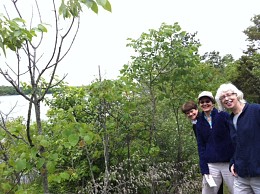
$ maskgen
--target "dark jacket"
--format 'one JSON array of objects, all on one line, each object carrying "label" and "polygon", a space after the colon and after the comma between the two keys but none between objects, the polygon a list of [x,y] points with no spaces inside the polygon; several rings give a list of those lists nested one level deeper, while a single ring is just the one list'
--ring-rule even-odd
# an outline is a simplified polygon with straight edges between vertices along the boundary
[{"label": "dark jacket", "polygon": [[231,140],[229,126],[229,115],[227,112],[219,111],[214,107],[211,113],[212,121],[212,129],[208,122],[205,118],[204,112],[202,113],[197,122],[196,126],[198,146],[198,149],[200,161],[200,169],[202,174],[209,174],[208,163],[212,163],[229,162],[232,157],[234,152],[234,148]]},{"label": "dark jacket", "polygon": [[[197,135],[196,128],[196,124],[197,120],[196,122],[192,124],[193,131],[195,136],[197,142]],[[200,111],[199,113],[198,111],[197,119],[198,121],[198,119],[201,115]]]},{"label": "dark jacket", "polygon": [[229,121],[231,133],[231,138],[234,143],[236,150],[232,159],[230,165],[234,164],[236,173],[241,177],[260,177],[260,104],[250,104],[246,103],[242,111],[237,120],[237,131],[234,126],[233,121],[234,114],[232,113]]}]

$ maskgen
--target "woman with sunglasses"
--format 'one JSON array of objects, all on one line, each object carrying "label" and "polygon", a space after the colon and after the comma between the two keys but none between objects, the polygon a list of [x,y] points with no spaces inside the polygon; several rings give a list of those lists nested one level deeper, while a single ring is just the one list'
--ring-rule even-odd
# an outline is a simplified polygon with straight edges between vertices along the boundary
[{"label": "woman with sunglasses", "polygon": [[[200,163],[200,169],[203,176],[202,194],[217,194],[218,191],[223,179],[228,188],[229,192],[233,194],[233,183],[234,179],[229,169],[229,162],[232,156],[233,156],[234,150],[229,131],[228,122],[229,115],[227,112],[219,111],[214,107],[215,103],[214,97],[210,91],[204,91],[199,94],[198,99],[199,105],[202,111],[201,115],[198,119],[196,125],[197,138],[198,144],[198,148]],[[207,180],[212,177],[216,185],[214,186],[210,185]]]}]

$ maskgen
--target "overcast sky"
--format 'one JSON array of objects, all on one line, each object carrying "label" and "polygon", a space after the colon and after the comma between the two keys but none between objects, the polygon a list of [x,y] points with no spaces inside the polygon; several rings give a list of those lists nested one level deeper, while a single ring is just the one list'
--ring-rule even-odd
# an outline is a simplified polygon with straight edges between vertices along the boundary
[{"label": "overcast sky", "polygon": [[260,0],[188,0],[110,0],[112,7],[112,13],[100,9],[97,15],[88,10],[81,19],[80,31],[71,51],[59,67],[58,70],[60,77],[64,74],[68,73],[66,80],[70,85],[87,85],[96,78],[98,78],[98,66],[101,66],[101,74],[103,79],[116,79],[122,66],[130,61],[132,50],[126,47],[128,37],[137,39],[143,32],[148,32],[148,29],[158,29],[163,22],[171,25],[178,22],[182,29],[190,33],[198,32],[197,37],[201,43],[200,53],[209,52],[214,50],[219,51],[222,56],[226,54],[232,54],[236,59],[241,55],[243,50],[246,49],[246,37],[242,31],[251,25],[250,19],[255,15],[260,14]]}]

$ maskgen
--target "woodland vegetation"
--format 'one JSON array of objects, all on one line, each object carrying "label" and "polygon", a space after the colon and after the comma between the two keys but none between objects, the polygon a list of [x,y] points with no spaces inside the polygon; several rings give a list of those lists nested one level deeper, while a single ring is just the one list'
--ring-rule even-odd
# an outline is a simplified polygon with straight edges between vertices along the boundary
[{"label": "woodland vegetation", "polygon": [[[232,82],[245,92],[245,98],[250,102],[260,103],[260,43],[260,14],[252,17],[252,25],[244,31],[248,38],[248,48],[238,60],[234,60],[232,55],[220,56],[217,51],[209,52],[202,56],[197,53],[201,43],[196,39],[196,34],[191,34],[182,30],[178,23],[170,24],[162,23],[159,29],[150,29],[147,33],[142,33],[138,39],[128,39],[128,46],[136,52],[129,63],[124,65],[120,73],[120,77],[115,80],[105,80],[101,77],[89,85],[81,87],[71,87],[55,76],[56,67],[65,57],[73,43],[73,38],[67,50],[63,43],[69,33],[75,33],[72,37],[76,36],[79,25],[77,21],[84,5],[97,12],[99,6],[111,12],[111,7],[109,1],[79,1],[75,0],[62,3],[57,11],[56,6],[53,0],[54,20],[55,25],[53,52],[48,60],[41,62],[40,54],[36,55],[44,39],[47,28],[40,22],[35,28],[26,26],[17,4],[20,0],[12,2],[18,11],[18,18],[14,19],[0,16],[0,27],[5,30],[0,31],[0,45],[4,54],[8,48],[17,54],[17,67],[10,71],[4,70],[1,63],[0,73],[10,83],[17,93],[27,99],[29,105],[28,116],[10,119],[1,115],[0,128],[0,193],[47,193],[80,193],[84,194],[113,193],[136,193],[140,194],[171,193],[201,193],[201,177],[198,166],[198,158],[196,142],[190,123],[180,111],[180,106],[187,100],[196,99],[199,92],[207,89],[214,93],[221,83]],[[48,112],[48,121],[42,121],[40,115],[41,103],[46,103],[50,108]],[[62,17],[72,24],[66,31],[60,31],[59,21]],[[44,95],[53,89],[53,99],[47,99]],[[31,110],[36,112],[35,122],[30,121]],[[26,73],[31,81],[27,83],[21,80]],[[19,58],[23,56],[22,52],[28,57],[21,65]],[[51,76],[45,80],[43,75],[47,72],[51,72]],[[23,71],[22,67],[26,66],[27,70]],[[29,95],[25,92],[28,88]]]},{"label": "woodland vegetation", "polygon": [[[18,91],[17,93],[16,90],[11,86],[7,86],[4,85],[0,86],[0,96],[11,95],[18,95]],[[29,95],[29,92],[28,93]]]},{"label": "woodland vegetation", "polygon": [[[0,96],[13,95],[19,95],[19,94],[15,89],[15,88],[11,86],[7,86],[4,85],[0,86]],[[22,89],[26,95],[32,94],[30,93],[32,92],[30,88],[25,88],[27,89]],[[48,93],[52,93],[53,92],[53,88],[52,90],[48,91]]]}]

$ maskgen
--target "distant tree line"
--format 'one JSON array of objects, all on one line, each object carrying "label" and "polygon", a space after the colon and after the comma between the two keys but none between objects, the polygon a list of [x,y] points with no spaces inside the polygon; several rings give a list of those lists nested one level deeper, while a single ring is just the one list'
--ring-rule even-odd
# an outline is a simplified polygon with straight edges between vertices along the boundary
[{"label": "distant tree line", "polygon": [[[15,89],[13,86],[2,86],[4,85],[0,86],[0,96],[13,95],[19,95],[19,94]],[[32,94],[31,93],[31,89],[28,88],[24,89],[23,87],[22,91],[23,90],[26,95]],[[48,91],[48,94],[53,93],[53,91],[56,89],[51,89],[53,90]]]},{"label": "distant tree line", "polygon": [[[10,86],[0,86],[0,96],[11,95],[18,95],[18,93],[15,89],[14,87]],[[26,94],[29,94],[29,90],[28,93]]]}]

